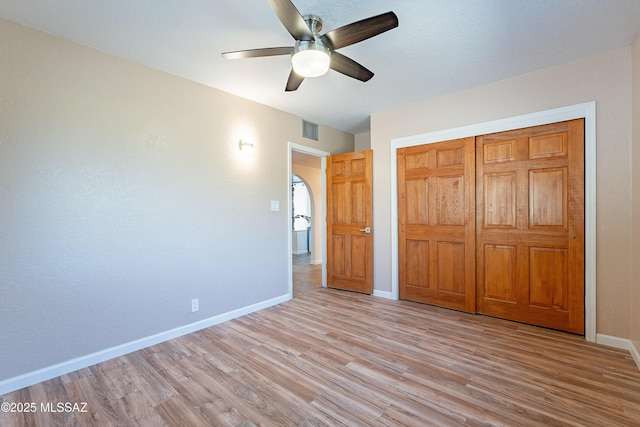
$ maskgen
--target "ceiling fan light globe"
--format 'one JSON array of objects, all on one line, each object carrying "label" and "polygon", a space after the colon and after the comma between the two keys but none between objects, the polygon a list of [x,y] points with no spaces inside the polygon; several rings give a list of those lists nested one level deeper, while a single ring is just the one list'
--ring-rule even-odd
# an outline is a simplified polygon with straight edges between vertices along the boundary
[{"label": "ceiling fan light globe", "polygon": [[324,75],[328,70],[330,66],[330,51],[323,45],[312,43],[297,45],[292,56],[292,65],[295,72],[299,75],[305,77],[316,77]]}]

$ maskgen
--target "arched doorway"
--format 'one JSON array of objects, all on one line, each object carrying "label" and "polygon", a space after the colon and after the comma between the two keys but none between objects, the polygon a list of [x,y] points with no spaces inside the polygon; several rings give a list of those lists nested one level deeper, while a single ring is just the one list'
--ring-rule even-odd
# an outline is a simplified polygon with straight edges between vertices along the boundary
[{"label": "arched doorway", "polygon": [[294,255],[310,255],[312,251],[311,241],[312,237],[311,233],[313,212],[313,198],[311,190],[302,178],[295,174],[292,177],[291,189],[292,199],[292,231],[293,235],[292,242],[292,251]]},{"label": "arched doorway", "polygon": [[291,181],[292,207],[292,269],[293,297],[298,297],[306,293],[311,292],[322,287],[322,266],[314,262],[314,213],[314,199],[312,190],[302,177],[294,174]]}]

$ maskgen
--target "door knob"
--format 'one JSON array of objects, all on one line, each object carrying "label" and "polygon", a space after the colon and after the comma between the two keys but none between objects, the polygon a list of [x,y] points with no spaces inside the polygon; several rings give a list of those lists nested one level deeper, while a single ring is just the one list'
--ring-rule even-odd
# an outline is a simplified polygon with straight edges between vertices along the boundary
[{"label": "door knob", "polygon": [[369,227],[365,227],[367,228],[360,229],[359,231],[367,233],[371,233],[371,228]]}]

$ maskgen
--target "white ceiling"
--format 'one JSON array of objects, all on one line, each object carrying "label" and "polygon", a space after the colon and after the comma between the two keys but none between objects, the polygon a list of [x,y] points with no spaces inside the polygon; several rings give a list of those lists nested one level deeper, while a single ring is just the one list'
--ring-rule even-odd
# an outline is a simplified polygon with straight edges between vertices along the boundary
[{"label": "white ceiling", "polygon": [[274,14],[266,0],[112,0],[0,0],[0,16],[67,39],[284,110],[309,120],[353,133],[368,131],[370,114],[391,109],[629,45],[640,28],[640,0],[407,0],[387,1],[293,0],[301,14],[317,14],[325,21],[322,33],[358,20],[392,10],[399,18],[399,28],[339,51],[373,71],[376,75],[369,82],[363,83],[332,71],[322,77],[305,80],[296,92],[283,92],[290,68],[289,58],[285,56],[228,61],[221,58],[220,52],[261,47],[292,46],[293,40]]}]

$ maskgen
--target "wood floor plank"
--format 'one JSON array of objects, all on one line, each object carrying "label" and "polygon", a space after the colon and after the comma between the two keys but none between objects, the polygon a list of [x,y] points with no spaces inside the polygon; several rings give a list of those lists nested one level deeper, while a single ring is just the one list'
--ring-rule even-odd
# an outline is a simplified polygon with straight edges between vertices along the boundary
[{"label": "wood floor plank", "polygon": [[135,388],[143,393],[151,405],[156,405],[172,398],[179,393],[167,382],[160,372],[156,371],[148,362],[144,357],[145,352],[143,350],[137,352],[125,355],[135,368],[132,372],[131,379],[135,383]]},{"label": "wood floor plank", "polygon": [[[67,391],[67,400],[60,395],[55,399],[60,402],[79,403],[87,403],[86,412],[79,411],[71,413],[77,418],[80,425],[98,426],[103,425],[126,425],[126,414],[122,414],[124,418],[117,412],[112,404],[106,396],[109,394],[109,390],[103,389],[101,383],[92,376],[83,377],[64,385]],[[98,372],[94,369],[91,369],[93,373]],[[61,424],[53,423],[49,425],[59,425]],[[91,368],[95,368],[99,365],[97,365]]]},{"label": "wood floor plank", "polygon": [[586,342],[583,337],[483,316],[473,315],[406,301],[397,301],[323,288],[294,300],[26,388],[0,397],[0,402],[87,402],[88,412],[43,413],[0,413],[0,427],[76,425],[169,426],[193,425],[236,426],[268,425],[289,426],[462,426],[568,426],[640,426],[640,371],[628,352]]},{"label": "wood floor plank", "polygon": [[[142,427],[151,426],[163,426],[165,422],[155,407],[151,405],[145,394],[141,391],[136,391],[124,396],[111,404],[116,412],[120,414],[128,414],[124,423],[128,426],[138,426]],[[81,425],[85,423],[83,418],[77,417]]]},{"label": "wood floor plank", "polygon": [[207,426],[208,420],[201,415],[198,411],[193,409],[190,402],[181,396],[176,396],[155,406],[155,409],[167,425],[172,426]]}]

